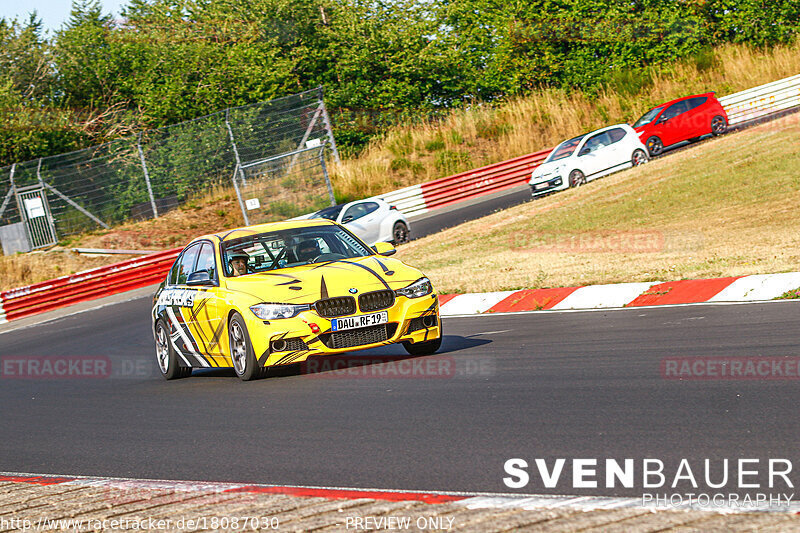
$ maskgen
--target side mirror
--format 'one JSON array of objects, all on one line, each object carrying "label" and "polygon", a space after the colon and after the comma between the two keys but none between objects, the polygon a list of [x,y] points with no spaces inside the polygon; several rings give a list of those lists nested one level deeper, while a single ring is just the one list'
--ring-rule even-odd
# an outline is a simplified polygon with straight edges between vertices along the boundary
[{"label": "side mirror", "polygon": [[669,120],[669,118],[667,117],[663,117],[662,115],[661,119],[660,117],[656,123],[657,124],[664,124],[668,122]]},{"label": "side mirror", "polygon": [[581,150],[578,155],[579,157],[587,155],[591,153],[591,150],[587,148],[585,148]]},{"label": "side mirror", "polygon": [[208,271],[204,270],[200,270],[192,273],[188,276],[186,284],[192,286],[208,286],[214,284],[209,275]]},{"label": "side mirror", "polygon": [[394,246],[390,243],[386,242],[379,242],[372,246],[372,249],[378,254],[384,256],[390,256],[395,254],[396,250]]},{"label": "side mirror", "polygon": [[348,215],[343,218],[342,221],[343,224],[351,222],[353,220],[353,216],[352,215]]}]

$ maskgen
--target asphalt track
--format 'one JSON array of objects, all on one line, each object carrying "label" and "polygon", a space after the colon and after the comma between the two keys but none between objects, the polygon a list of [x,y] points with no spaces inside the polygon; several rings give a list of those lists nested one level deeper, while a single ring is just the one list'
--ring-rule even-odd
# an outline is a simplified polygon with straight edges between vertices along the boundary
[{"label": "asphalt track", "polygon": [[[719,306],[707,305],[586,312],[553,312],[444,319],[446,338],[440,355],[406,360],[421,363],[407,378],[386,375],[389,363],[362,366],[358,375],[293,373],[244,384],[227,371],[196,371],[191,378],[167,383],[157,375],[149,326],[150,299],[140,298],[0,335],[0,358],[4,374],[0,380],[0,471],[373,488],[513,492],[502,483],[504,461],[511,458],[537,459],[578,458],[661,459],[672,473],[684,457],[697,469],[707,457],[720,466],[722,458],[786,458],[799,465],[798,380],[732,380],[683,381],[663,379],[660,361],[669,356],[798,356],[798,302]],[[8,358],[16,362],[42,356],[111,361],[112,376],[80,379],[22,379],[6,374]],[[642,492],[639,469],[634,489],[611,489],[601,488],[573,489],[568,465],[557,489],[546,489],[532,470],[532,483],[516,492],[639,496]],[[399,347],[355,353],[350,360],[405,353]],[[766,469],[762,462],[757,479],[766,487]]]},{"label": "asphalt track", "polygon": [[414,217],[409,220],[412,240],[440,232],[445,229],[459,225],[532,200],[529,185],[523,185],[512,188],[501,193],[482,197],[470,202],[463,202],[448,208],[437,209],[421,217]]}]

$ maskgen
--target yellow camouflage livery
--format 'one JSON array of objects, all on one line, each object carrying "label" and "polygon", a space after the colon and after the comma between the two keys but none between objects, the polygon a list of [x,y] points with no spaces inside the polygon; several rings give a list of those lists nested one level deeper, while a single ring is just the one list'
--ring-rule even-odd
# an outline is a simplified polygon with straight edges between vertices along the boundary
[{"label": "yellow camouflage livery", "polygon": [[239,377],[246,380],[264,376],[268,367],[302,362],[310,356],[334,354],[401,342],[409,353],[417,355],[434,353],[440,346],[442,336],[437,294],[423,273],[390,256],[396,252],[390,243],[378,243],[373,249],[337,223],[324,220],[302,220],[252,226],[196,238],[183,250],[154,297],[152,315],[158,365],[166,379],[188,376],[193,368],[233,367]]}]

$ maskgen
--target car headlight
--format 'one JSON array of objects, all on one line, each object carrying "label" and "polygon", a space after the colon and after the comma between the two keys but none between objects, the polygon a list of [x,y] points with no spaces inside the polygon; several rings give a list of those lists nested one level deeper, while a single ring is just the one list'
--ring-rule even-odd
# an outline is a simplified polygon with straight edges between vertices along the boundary
[{"label": "car headlight", "polygon": [[309,305],[300,305],[277,303],[262,303],[250,307],[251,311],[260,319],[264,320],[268,320],[286,318],[292,318],[301,312],[309,309]]},{"label": "car headlight", "polygon": [[395,293],[399,296],[404,296],[408,298],[418,298],[430,294],[432,291],[432,286],[430,280],[424,277],[403,288],[395,290]]}]

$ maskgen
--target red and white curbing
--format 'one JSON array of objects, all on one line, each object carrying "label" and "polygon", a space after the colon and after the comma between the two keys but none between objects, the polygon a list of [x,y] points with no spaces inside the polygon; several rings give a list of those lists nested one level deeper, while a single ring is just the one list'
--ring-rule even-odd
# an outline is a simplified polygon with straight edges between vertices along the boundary
[{"label": "red and white curbing", "polygon": [[102,477],[42,475],[36,474],[0,472],[0,483],[16,483],[46,486],[67,486],[98,487],[121,490],[167,490],[182,492],[274,494],[290,496],[348,500],[366,499],[396,502],[400,501],[419,502],[430,504],[454,504],[470,509],[516,509],[520,510],[571,509],[585,511],[639,508],[651,510],[694,510],[730,513],[765,512],[800,513],[800,502],[791,501],[779,504],[754,501],[748,504],[724,505],[719,501],[713,506],[689,500],[678,503],[657,502],[639,497],[618,497],[594,496],[472,493],[447,491],[417,491],[255,484],[161,480]]},{"label": "red and white curbing", "polygon": [[610,309],[617,308],[685,304],[713,302],[751,302],[772,300],[789,291],[800,288],[800,272],[708,279],[686,280],[666,282],[625,283],[562,288],[536,289],[440,296],[441,316],[456,316],[489,313],[550,310]]}]

